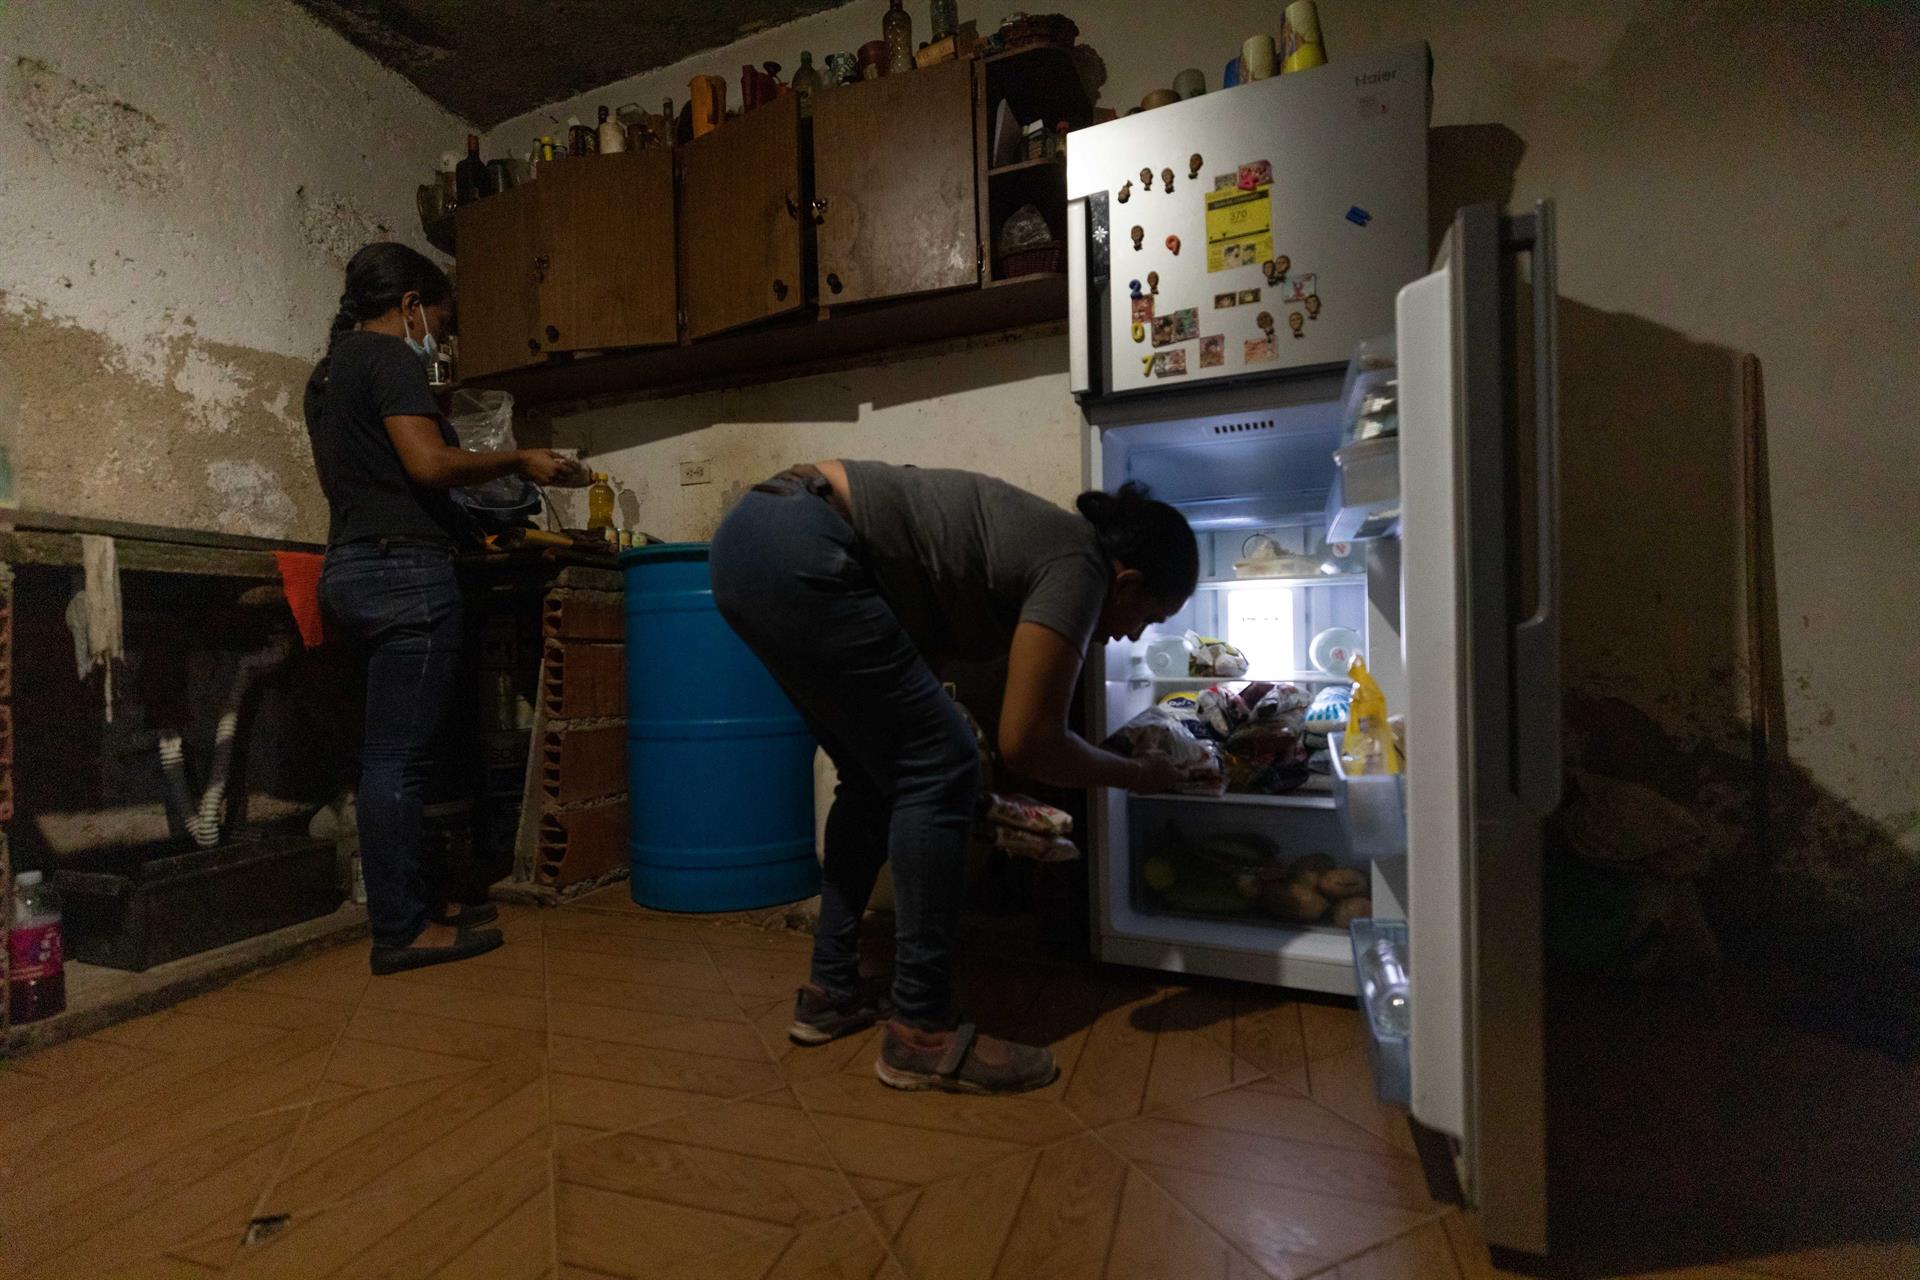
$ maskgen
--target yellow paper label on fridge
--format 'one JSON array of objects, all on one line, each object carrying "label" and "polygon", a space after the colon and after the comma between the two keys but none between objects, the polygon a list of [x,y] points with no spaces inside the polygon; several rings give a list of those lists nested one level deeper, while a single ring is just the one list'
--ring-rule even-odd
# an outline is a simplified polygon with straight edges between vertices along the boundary
[{"label": "yellow paper label on fridge", "polygon": [[1272,258],[1270,184],[1262,184],[1248,191],[1233,187],[1207,193],[1206,229],[1209,273],[1258,265]]}]

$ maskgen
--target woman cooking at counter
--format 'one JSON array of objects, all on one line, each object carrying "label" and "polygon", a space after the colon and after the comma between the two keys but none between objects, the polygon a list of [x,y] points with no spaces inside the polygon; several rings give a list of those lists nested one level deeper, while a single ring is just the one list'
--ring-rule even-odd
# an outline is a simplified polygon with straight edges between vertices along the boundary
[{"label": "woman cooking at counter", "polygon": [[470,957],[501,945],[500,932],[476,927],[495,918],[491,906],[455,910],[444,900],[444,867],[426,865],[422,856],[422,794],[436,735],[445,717],[462,645],[462,603],[452,557],[473,535],[449,490],[519,474],[540,485],[584,486],[591,477],[579,463],[542,448],[478,454],[460,449],[429,385],[426,367],[453,325],[451,281],[431,260],[404,245],[377,242],[352,257],[325,354],[306,385],[305,416],[319,478],[331,512],[328,545],[319,591],[330,633],[360,645],[366,660],[366,709],[358,824],[372,935],[371,970],[384,974]]},{"label": "woman cooking at counter", "polygon": [[864,992],[857,967],[860,922],[882,863],[891,861],[896,902],[896,973],[876,1074],[893,1088],[1007,1093],[1044,1086],[1058,1075],[1050,1051],[984,1037],[954,1016],[952,982],[966,850],[978,789],[978,750],[969,725],[934,673],[929,661],[1008,656],[1008,673],[998,732],[1000,754],[1017,771],[1059,786],[1168,790],[1182,777],[1164,758],[1124,758],[1087,743],[1068,729],[1069,706],[1091,641],[1135,638],[1182,607],[1198,581],[1198,545],[1184,517],[1137,486],[1080,495],[1077,515],[986,475],[829,460],[792,469],[749,492],[721,524],[710,551],[713,591],[720,611],[786,690],[839,770],[839,787],[826,824],[821,910],[808,983],[797,992],[791,1039],[817,1045],[869,1026],[888,1010]]}]

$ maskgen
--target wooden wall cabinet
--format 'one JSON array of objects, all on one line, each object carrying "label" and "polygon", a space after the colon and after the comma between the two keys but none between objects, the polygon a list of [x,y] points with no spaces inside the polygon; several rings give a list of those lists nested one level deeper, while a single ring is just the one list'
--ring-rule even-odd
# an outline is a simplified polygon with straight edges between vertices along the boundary
[{"label": "wooden wall cabinet", "polygon": [[797,311],[811,301],[805,274],[810,246],[805,224],[811,192],[805,180],[798,95],[788,94],[745,114],[679,149],[681,169],[680,281],[685,337],[695,340]]},{"label": "wooden wall cabinet", "polygon": [[550,353],[672,344],[678,338],[673,164],[671,154],[662,150],[573,159],[546,167],[538,181],[459,208],[457,215],[461,377],[474,378],[539,363]]},{"label": "wooden wall cabinet", "polygon": [[938,64],[922,71],[844,86],[816,96],[812,117],[819,301],[831,307],[979,285],[981,278],[978,151],[982,129],[977,61],[963,60]]}]

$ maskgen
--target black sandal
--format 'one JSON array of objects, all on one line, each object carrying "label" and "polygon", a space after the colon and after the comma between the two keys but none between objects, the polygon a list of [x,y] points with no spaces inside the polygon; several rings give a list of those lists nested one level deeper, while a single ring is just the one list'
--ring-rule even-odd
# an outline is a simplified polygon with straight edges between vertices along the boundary
[{"label": "black sandal", "polygon": [[386,946],[374,945],[369,964],[375,976],[389,975],[420,968],[467,959],[489,952],[503,945],[504,940],[499,930],[485,929],[470,931],[462,929],[453,945],[438,947]]}]

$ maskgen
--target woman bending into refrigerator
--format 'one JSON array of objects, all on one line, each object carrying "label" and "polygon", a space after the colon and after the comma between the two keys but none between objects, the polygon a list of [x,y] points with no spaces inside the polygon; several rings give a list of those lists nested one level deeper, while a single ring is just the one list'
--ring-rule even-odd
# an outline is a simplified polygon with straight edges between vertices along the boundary
[{"label": "woman bending into refrigerator", "polygon": [[[748,492],[716,532],[710,556],[714,596],[722,614],[784,688],[838,768],[839,787],[826,824],[821,908],[808,983],[797,992],[790,1037],[799,1044],[822,1044],[887,1018],[876,1073],[893,1088],[998,1093],[1042,1087],[1058,1074],[1049,1050],[980,1036],[953,1008],[953,966],[967,846],[979,785],[978,750],[971,728],[932,670],[939,660],[1007,657],[1008,671],[998,733],[1000,754],[1017,771],[1053,785],[1159,791],[1176,786],[1181,772],[1163,758],[1124,758],[1090,744],[1068,729],[1069,708],[1090,642],[1135,638],[1182,607],[1198,581],[1197,543],[1184,517],[1137,486],[1080,495],[1077,515],[989,476],[861,462],[828,461],[791,469]],[[860,924],[881,865],[892,862],[898,936],[890,1007],[864,988],[858,972]]]}]

